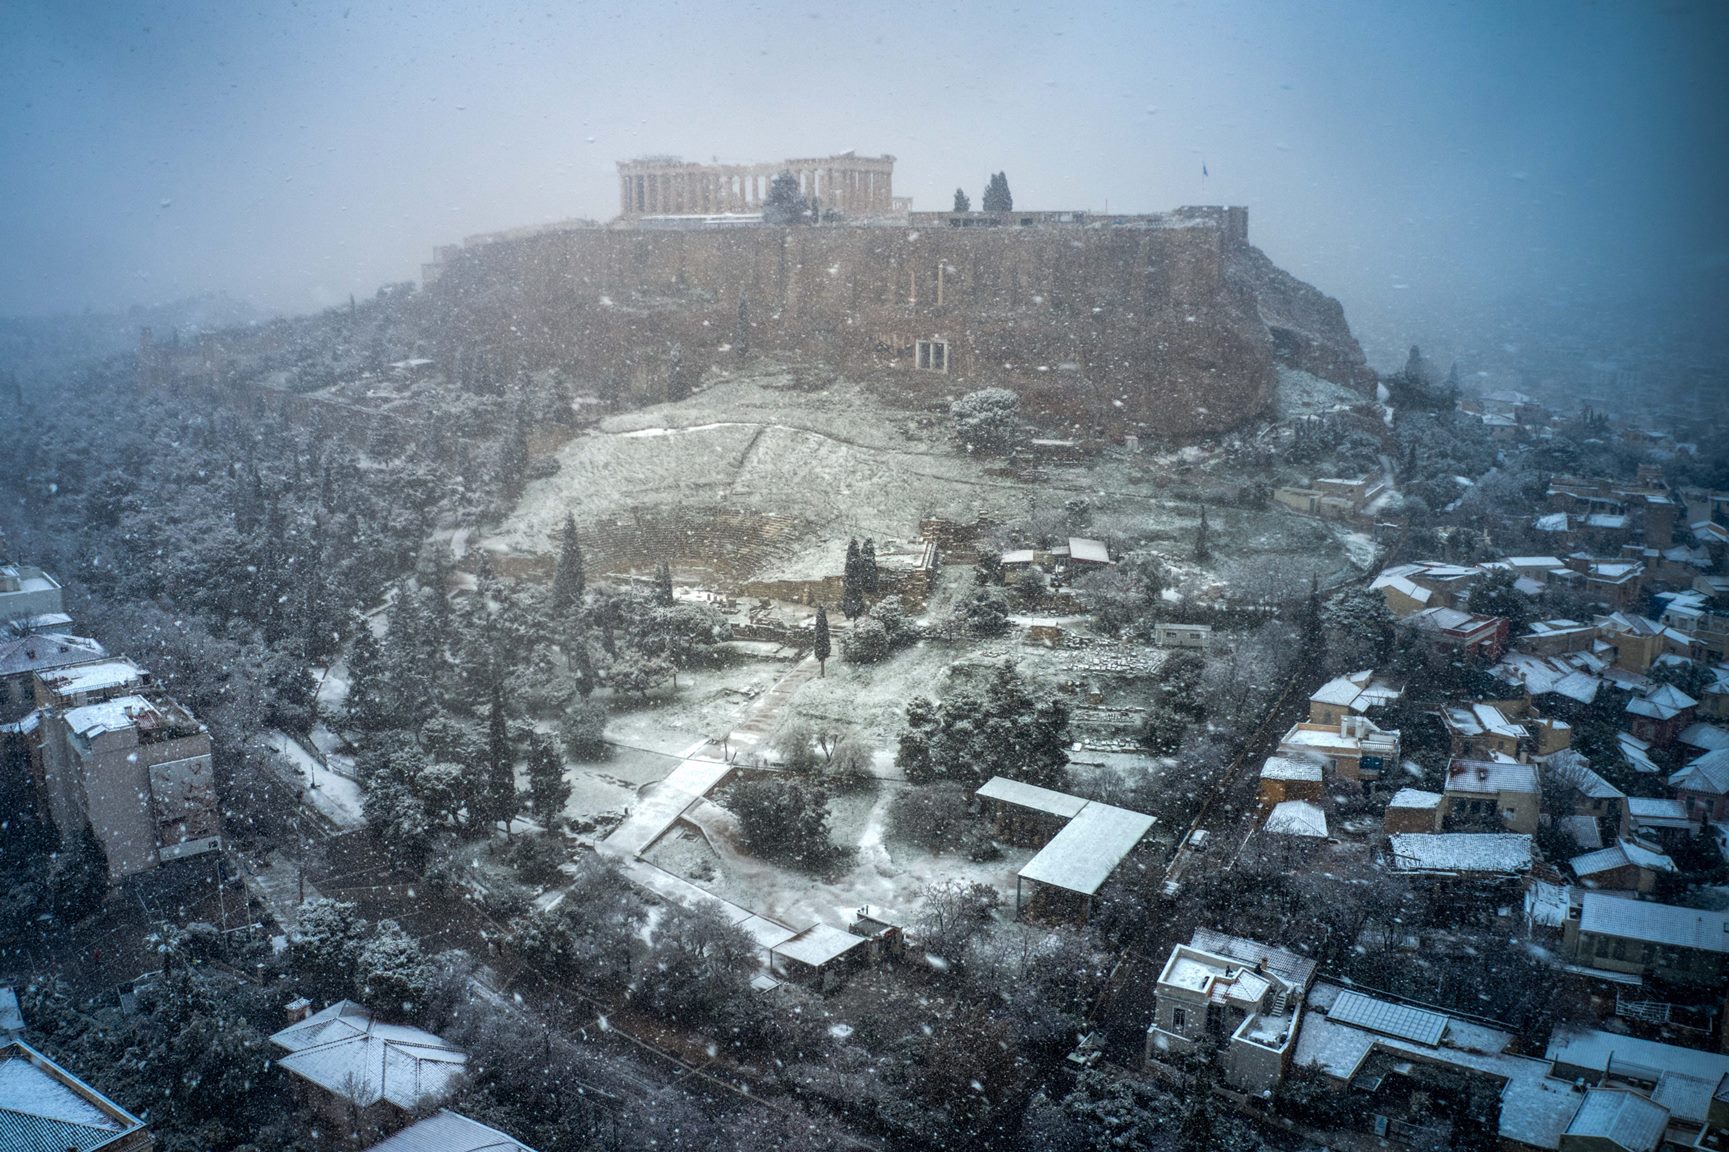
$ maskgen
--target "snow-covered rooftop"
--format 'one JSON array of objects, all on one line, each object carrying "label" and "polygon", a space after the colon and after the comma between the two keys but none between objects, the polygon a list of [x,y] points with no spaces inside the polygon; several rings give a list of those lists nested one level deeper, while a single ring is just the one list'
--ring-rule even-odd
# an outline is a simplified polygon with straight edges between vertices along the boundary
[{"label": "snow-covered rooftop", "polygon": [[1311,761],[1279,756],[1272,756],[1265,761],[1260,774],[1261,778],[1274,780],[1320,782],[1324,778],[1321,765]]},{"label": "snow-covered rooftop", "polygon": [[1350,677],[1341,676],[1333,679],[1316,691],[1309,699],[1314,702],[1342,706],[1347,706],[1353,702],[1362,691],[1362,687]]},{"label": "snow-covered rooftop", "polygon": [[868,942],[866,938],[826,924],[818,923],[772,949],[775,956],[793,960],[817,969]]},{"label": "snow-covered rooftop", "polygon": [[1070,556],[1073,561],[1107,564],[1111,562],[1107,546],[1101,541],[1089,538],[1070,537],[1068,542]]},{"label": "snow-covered rooftop", "polygon": [[1632,1152],[1654,1152],[1662,1138],[1670,1116],[1667,1110],[1636,1093],[1622,1089],[1594,1087],[1587,1090],[1577,1112],[1566,1130],[1565,1135],[1585,1139],[1610,1141],[1615,1147]]},{"label": "snow-covered rooftop", "polygon": [[1613,845],[1572,858],[1568,864],[1579,879],[1583,880],[1628,866],[1671,873],[1677,870],[1672,858],[1629,841],[1618,841]]},{"label": "snow-covered rooftop", "polygon": [[1663,828],[1689,829],[1694,825],[1683,802],[1677,799],[1653,797],[1627,797],[1625,802],[1630,822],[1637,826],[1646,826]]},{"label": "snow-covered rooftop", "polygon": [[1671,787],[1706,794],[1720,795],[1729,794],[1729,748],[1719,748],[1701,755],[1670,776],[1668,782]]},{"label": "snow-covered rooftop", "polygon": [[1680,948],[1717,953],[1729,953],[1729,914],[1646,901],[1607,893],[1588,892],[1581,899],[1580,932],[1634,940]]},{"label": "snow-covered rooftop", "polygon": [[1299,1066],[1315,1066],[1336,1080],[1348,1081],[1376,1048],[1494,1076],[1507,1081],[1501,1093],[1499,1133],[1504,1139],[1532,1147],[1553,1149],[1577,1109],[1579,1097],[1568,1082],[1550,1078],[1548,1062],[1505,1052],[1510,1035],[1448,1017],[1445,1046],[1429,1045],[1395,1035],[1379,1034],[1329,1014],[1346,991],[1320,983],[1310,995],[1310,1002],[1324,1010],[1305,1012],[1293,1060]]},{"label": "snow-covered rooftop", "polygon": [[1474,795],[1491,795],[1516,793],[1535,794],[1539,791],[1536,770],[1528,764],[1486,760],[1454,759],[1450,764],[1445,784],[1445,792]]},{"label": "snow-covered rooftop", "polygon": [[1716,1081],[1729,1074],[1729,1056],[1605,1031],[1561,1028],[1555,1031],[1545,1051],[1545,1059],[1574,1068],[1591,1070],[1631,1080],[1656,1082],[1666,1071],[1698,1076]]},{"label": "snow-covered rooftop", "polygon": [[489,1127],[460,1114],[443,1109],[372,1146],[366,1152],[534,1152],[534,1150],[496,1129]]},{"label": "snow-covered rooftop", "polygon": [[1064,819],[1073,819],[1089,802],[1083,798],[1003,777],[994,777],[974,793],[978,797],[1040,812]]},{"label": "snow-covered rooftop", "polygon": [[1311,802],[1302,800],[1288,800],[1275,804],[1263,828],[1267,833],[1316,838],[1325,838],[1328,834],[1327,820],[1323,810]]},{"label": "snow-covered rooftop", "polygon": [[1206,928],[1197,928],[1189,941],[1191,947],[1217,955],[1229,957],[1250,965],[1261,965],[1288,982],[1300,987],[1306,987],[1313,977],[1317,966],[1315,961],[1284,949],[1273,947],[1251,939],[1233,935]]},{"label": "snow-covered rooftop", "polygon": [[271,1036],[272,1043],[288,1052],[276,1062],[295,1074],[364,1108],[384,1100],[409,1111],[444,1098],[465,1068],[468,1056],[433,1034],[412,1026],[380,1023],[360,1004],[343,1000]]},{"label": "snow-covered rooftop", "polygon": [[1481,873],[1512,874],[1530,870],[1532,856],[1532,841],[1530,835],[1507,833],[1399,833],[1388,837],[1394,867],[1401,871],[1454,873]]},{"label": "snow-covered rooftop", "polygon": [[108,1145],[143,1127],[142,1122],[22,1040],[0,1046],[0,1148],[34,1150],[93,1149]]},{"label": "snow-covered rooftop", "polygon": [[39,676],[48,690],[63,697],[69,697],[139,685],[148,675],[132,661],[126,657],[83,664],[50,672],[40,672]]},{"label": "snow-covered rooftop", "polygon": [[1021,878],[1089,896],[1097,892],[1122,860],[1140,841],[1154,824],[1154,817],[1110,805],[1089,802],[1018,873]]},{"label": "snow-covered rooftop", "polygon": [[1409,787],[1401,789],[1392,796],[1388,803],[1388,808],[1428,810],[1439,807],[1445,798],[1440,793]]},{"label": "snow-covered rooftop", "polygon": [[24,636],[0,639],[0,677],[7,677],[48,668],[57,668],[105,657],[106,652],[100,643],[92,639],[62,634],[33,633]]},{"label": "snow-covered rooftop", "polygon": [[122,731],[133,726],[138,719],[159,716],[158,710],[150,701],[140,696],[132,695],[68,710],[63,717],[70,730],[81,737],[89,739],[107,732]]}]

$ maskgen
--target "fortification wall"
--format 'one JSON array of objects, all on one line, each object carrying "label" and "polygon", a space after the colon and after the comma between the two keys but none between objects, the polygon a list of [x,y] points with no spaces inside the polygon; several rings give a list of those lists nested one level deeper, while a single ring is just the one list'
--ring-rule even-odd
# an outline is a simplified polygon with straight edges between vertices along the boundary
[{"label": "fortification wall", "polygon": [[[523,366],[568,365],[646,400],[678,394],[712,364],[732,362],[744,297],[751,350],[819,360],[851,374],[893,373],[941,398],[984,386],[1012,387],[1042,424],[1081,435],[1147,434],[1180,437],[1224,429],[1266,408],[1274,388],[1273,343],[1251,294],[1227,278],[1228,248],[1239,241],[1215,220],[1201,218],[1167,227],[946,229],[766,227],[680,232],[589,230],[552,233],[455,252],[430,292],[452,342],[507,346]],[[944,372],[919,369],[918,342],[943,342]]]}]

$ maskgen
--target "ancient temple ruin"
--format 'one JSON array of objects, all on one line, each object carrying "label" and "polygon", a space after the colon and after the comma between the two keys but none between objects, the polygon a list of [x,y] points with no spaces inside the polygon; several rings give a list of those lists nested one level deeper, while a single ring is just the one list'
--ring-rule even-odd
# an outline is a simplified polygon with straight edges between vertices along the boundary
[{"label": "ancient temple ruin", "polygon": [[774,177],[788,171],[798,179],[801,194],[826,208],[851,216],[885,215],[895,210],[892,183],[894,156],[862,157],[850,151],[838,155],[755,164],[697,164],[670,157],[647,157],[618,162],[621,217],[630,218],[646,216],[742,214],[760,212]]}]

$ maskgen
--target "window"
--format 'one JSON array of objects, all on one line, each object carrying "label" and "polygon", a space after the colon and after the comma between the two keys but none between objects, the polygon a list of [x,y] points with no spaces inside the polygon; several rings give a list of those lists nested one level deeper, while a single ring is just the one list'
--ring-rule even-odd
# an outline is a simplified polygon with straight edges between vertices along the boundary
[{"label": "window", "polygon": [[1182,1007],[1172,1007],[1170,1015],[1170,1021],[1172,1029],[1179,1032],[1185,1031],[1187,1027],[1187,1010]]},{"label": "window", "polygon": [[948,365],[947,343],[943,341],[929,340],[916,341],[916,364],[918,369],[946,373]]}]

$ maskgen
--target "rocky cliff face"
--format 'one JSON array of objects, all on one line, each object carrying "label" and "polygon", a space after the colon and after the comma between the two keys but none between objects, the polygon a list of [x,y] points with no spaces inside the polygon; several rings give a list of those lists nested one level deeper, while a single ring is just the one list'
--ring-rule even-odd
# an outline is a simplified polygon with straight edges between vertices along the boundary
[{"label": "rocky cliff face", "polygon": [[486,348],[522,367],[572,366],[615,396],[646,402],[682,395],[709,367],[736,364],[737,343],[747,340],[753,353],[818,361],[858,378],[894,380],[911,397],[941,398],[988,385],[1011,388],[1037,423],[1059,435],[1188,438],[1224,430],[1267,411],[1280,362],[1366,389],[1373,379],[1335,301],[1291,277],[1216,221],[1178,219],[1168,226],[1093,228],[752,228],[716,231],[579,230],[464,249],[449,261],[430,293],[442,315],[441,330],[458,346]]},{"label": "rocky cliff face", "polygon": [[1277,363],[1364,391],[1365,399],[1373,399],[1376,378],[1346,320],[1342,304],[1275,265],[1261,250],[1245,242],[1233,243],[1227,256],[1227,280],[1251,296],[1266,327]]}]

